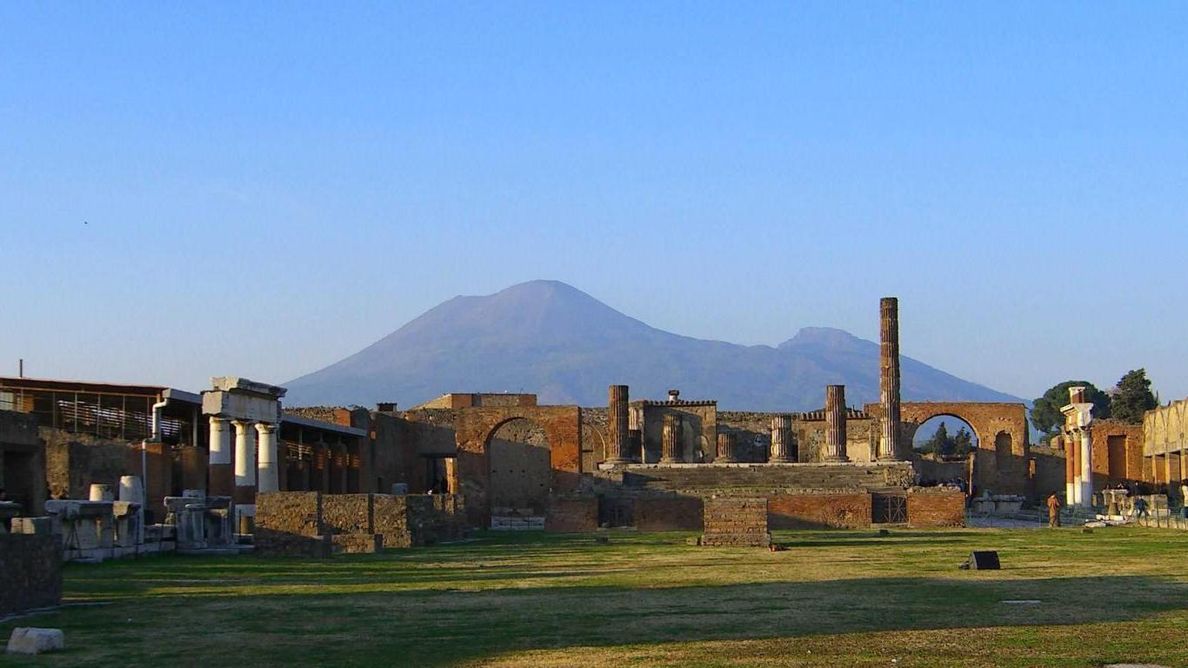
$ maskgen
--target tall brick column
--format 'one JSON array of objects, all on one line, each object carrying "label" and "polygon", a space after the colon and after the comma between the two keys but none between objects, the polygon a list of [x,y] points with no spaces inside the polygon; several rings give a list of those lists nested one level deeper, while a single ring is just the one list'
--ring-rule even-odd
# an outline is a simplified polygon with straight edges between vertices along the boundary
[{"label": "tall brick column", "polygon": [[900,438],[901,428],[900,388],[901,384],[898,321],[898,300],[894,297],[887,297],[880,300],[880,399],[883,410],[878,455],[878,460],[895,460],[901,456]]},{"label": "tall brick column", "polygon": [[628,385],[610,385],[608,395],[608,418],[609,446],[610,452],[606,453],[605,462],[611,464],[623,464],[630,463],[632,458],[629,441],[628,424]]},{"label": "tall brick column", "polygon": [[661,463],[676,463],[681,461],[682,421],[680,416],[672,413],[664,413],[661,440]]},{"label": "tall brick column", "polygon": [[717,456],[715,461],[723,463],[736,463],[738,460],[736,450],[736,438],[734,433],[730,431],[720,431],[717,435]]},{"label": "tall brick column", "polygon": [[826,419],[825,448],[824,461],[833,462],[842,462],[849,461],[846,451],[847,434],[846,429],[846,409],[844,391],[844,385],[827,385],[826,392],[825,415]]},{"label": "tall brick column", "polygon": [[790,415],[776,415],[771,418],[771,447],[769,457],[769,462],[776,463],[784,463],[793,461],[791,454],[791,437],[792,431]]}]

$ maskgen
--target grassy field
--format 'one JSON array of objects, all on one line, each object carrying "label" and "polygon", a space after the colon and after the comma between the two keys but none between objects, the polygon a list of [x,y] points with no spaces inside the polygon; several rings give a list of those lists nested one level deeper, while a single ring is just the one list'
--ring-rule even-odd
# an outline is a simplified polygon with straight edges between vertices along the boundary
[{"label": "grassy field", "polygon": [[[790,532],[775,535],[786,551],[695,547],[685,543],[691,534],[610,533],[610,544],[598,544],[589,536],[487,534],[469,543],[316,561],[282,559],[165,557],[66,567],[67,609],[0,625],[4,639],[14,625],[58,626],[66,631],[68,651],[31,659],[0,659],[15,665],[432,665],[475,664],[559,666],[630,665],[711,666],[762,665],[877,666],[1091,666],[1123,661],[1188,667],[1188,533],[1136,528],[1109,529],[901,531],[880,538],[875,532]],[[955,567],[974,549],[998,549],[1003,561],[1002,571],[961,571]]]}]

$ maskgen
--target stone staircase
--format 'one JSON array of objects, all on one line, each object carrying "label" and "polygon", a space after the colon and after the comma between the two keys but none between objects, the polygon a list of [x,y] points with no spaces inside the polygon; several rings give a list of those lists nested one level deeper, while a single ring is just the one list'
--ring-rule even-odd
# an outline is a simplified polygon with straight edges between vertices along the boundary
[{"label": "stone staircase", "polygon": [[912,483],[912,470],[909,463],[900,462],[891,464],[734,464],[636,465],[619,471],[622,488],[626,490],[675,492],[679,491],[720,489],[817,490],[858,489],[881,491],[891,488],[904,489]]}]

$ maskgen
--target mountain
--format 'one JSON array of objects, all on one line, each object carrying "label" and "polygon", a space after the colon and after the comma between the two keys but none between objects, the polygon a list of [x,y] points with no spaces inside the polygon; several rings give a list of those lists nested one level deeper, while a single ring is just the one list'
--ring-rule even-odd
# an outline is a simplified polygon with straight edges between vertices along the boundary
[{"label": "mountain", "polygon": [[[544,403],[604,406],[609,384],[629,384],[632,398],[664,399],[669,388],[679,388],[684,399],[716,399],[723,410],[794,411],[817,409],[823,405],[825,384],[846,384],[847,403],[854,407],[878,400],[879,345],[834,328],[805,328],[779,346],[746,346],[687,337],[659,330],[617,311],[565,283],[540,280],[516,285],[489,296],[455,296],[361,351],[327,367],[286,383],[288,405],[371,405],[379,401],[396,401],[406,408],[448,392],[533,392]],[[1017,398],[956,377],[905,356],[901,359],[903,400],[1022,401]]]}]

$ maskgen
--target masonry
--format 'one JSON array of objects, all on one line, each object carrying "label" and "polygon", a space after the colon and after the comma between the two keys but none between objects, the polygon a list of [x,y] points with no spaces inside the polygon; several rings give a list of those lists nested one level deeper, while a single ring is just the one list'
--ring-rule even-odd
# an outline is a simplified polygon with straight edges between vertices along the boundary
[{"label": "masonry", "polygon": [[402,495],[366,494],[328,495],[316,492],[272,492],[257,494],[255,543],[257,553],[266,556],[326,557],[336,553],[371,553],[389,547],[414,547],[459,538],[464,530],[458,499],[452,495]]},{"label": "masonry", "polygon": [[38,534],[10,534],[0,531],[0,572],[3,576],[3,584],[0,588],[0,617],[30,609],[54,606],[60,603],[62,594],[61,551],[57,543],[57,537],[48,533]]}]

